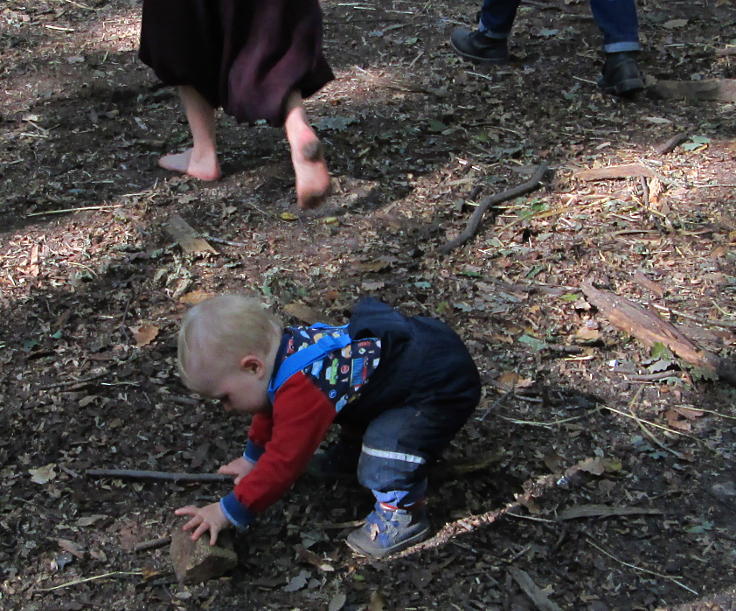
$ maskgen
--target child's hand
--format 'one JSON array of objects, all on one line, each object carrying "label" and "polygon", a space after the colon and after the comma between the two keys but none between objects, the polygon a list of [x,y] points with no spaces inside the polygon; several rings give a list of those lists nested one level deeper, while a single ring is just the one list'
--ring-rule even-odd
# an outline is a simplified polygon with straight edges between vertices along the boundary
[{"label": "child's hand", "polygon": [[237,485],[243,477],[249,473],[253,469],[255,464],[241,456],[227,464],[222,466],[218,469],[218,473],[235,476],[234,479],[234,484]]},{"label": "child's hand", "polygon": [[185,506],[174,511],[175,515],[185,515],[194,516],[182,528],[185,532],[194,529],[191,537],[194,542],[209,529],[210,532],[210,545],[215,545],[220,531],[231,526],[230,522],[225,516],[220,507],[219,503],[213,503],[200,508],[195,506]]}]

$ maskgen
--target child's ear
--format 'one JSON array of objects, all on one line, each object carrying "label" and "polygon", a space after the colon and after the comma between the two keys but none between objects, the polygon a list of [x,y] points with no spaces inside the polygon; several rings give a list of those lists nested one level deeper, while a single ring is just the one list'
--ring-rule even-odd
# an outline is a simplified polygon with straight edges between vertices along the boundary
[{"label": "child's ear", "polygon": [[240,363],[240,368],[244,371],[260,376],[265,371],[265,367],[263,361],[258,357],[254,355],[246,355],[241,358]]}]

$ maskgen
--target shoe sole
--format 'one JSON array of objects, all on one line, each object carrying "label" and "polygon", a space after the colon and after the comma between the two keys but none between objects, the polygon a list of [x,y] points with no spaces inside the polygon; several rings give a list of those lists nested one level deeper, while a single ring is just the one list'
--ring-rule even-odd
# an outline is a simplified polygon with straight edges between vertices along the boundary
[{"label": "shoe sole", "polygon": [[377,559],[381,559],[404,550],[426,539],[430,529],[428,528],[407,539],[389,550],[376,550],[373,552],[366,550],[355,544],[348,539],[345,540],[346,544],[355,552],[361,555]]},{"label": "shoe sole", "polygon": [[472,61],[476,63],[491,64],[504,64],[509,62],[510,60],[509,56],[504,58],[494,59],[490,59],[479,56],[476,56],[463,51],[456,46],[454,42],[451,39],[450,42],[451,46],[456,53],[465,59]]},{"label": "shoe sole", "polygon": [[618,96],[631,96],[643,90],[644,88],[644,83],[639,79],[629,79],[618,83],[614,86],[605,86],[600,83],[601,90],[605,93]]}]

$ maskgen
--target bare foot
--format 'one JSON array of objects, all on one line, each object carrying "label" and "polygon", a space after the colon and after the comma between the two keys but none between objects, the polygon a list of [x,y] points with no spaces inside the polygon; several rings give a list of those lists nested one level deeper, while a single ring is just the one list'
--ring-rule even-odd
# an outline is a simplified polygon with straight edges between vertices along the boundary
[{"label": "bare foot", "polygon": [[312,129],[308,128],[303,130],[292,147],[292,161],[296,177],[297,204],[301,209],[309,209],[318,207],[326,198],[330,190],[330,178],[328,170],[323,154],[321,143]]},{"label": "bare foot", "polygon": [[166,155],[160,158],[158,162],[159,166],[165,169],[178,172],[189,175],[204,181],[213,181],[221,178],[221,170],[216,155],[209,155],[196,157],[192,155],[194,149],[190,148],[180,153],[174,153]]}]

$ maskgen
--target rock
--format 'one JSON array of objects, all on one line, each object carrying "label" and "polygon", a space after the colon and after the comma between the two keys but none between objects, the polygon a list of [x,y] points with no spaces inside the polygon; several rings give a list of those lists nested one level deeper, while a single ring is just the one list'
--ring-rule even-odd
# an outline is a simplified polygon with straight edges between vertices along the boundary
[{"label": "rock", "polygon": [[233,548],[232,540],[227,533],[220,533],[218,537],[218,544],[214,546],[209,546],[209,536],[207,532],[196,541],[192,541],[190,537],[191,533],[183,531],[178,527],[172,532],[170,551],[171,559],[177,579],[181,583],[196,583],[219,577],[237,566],[237,556]]}]

